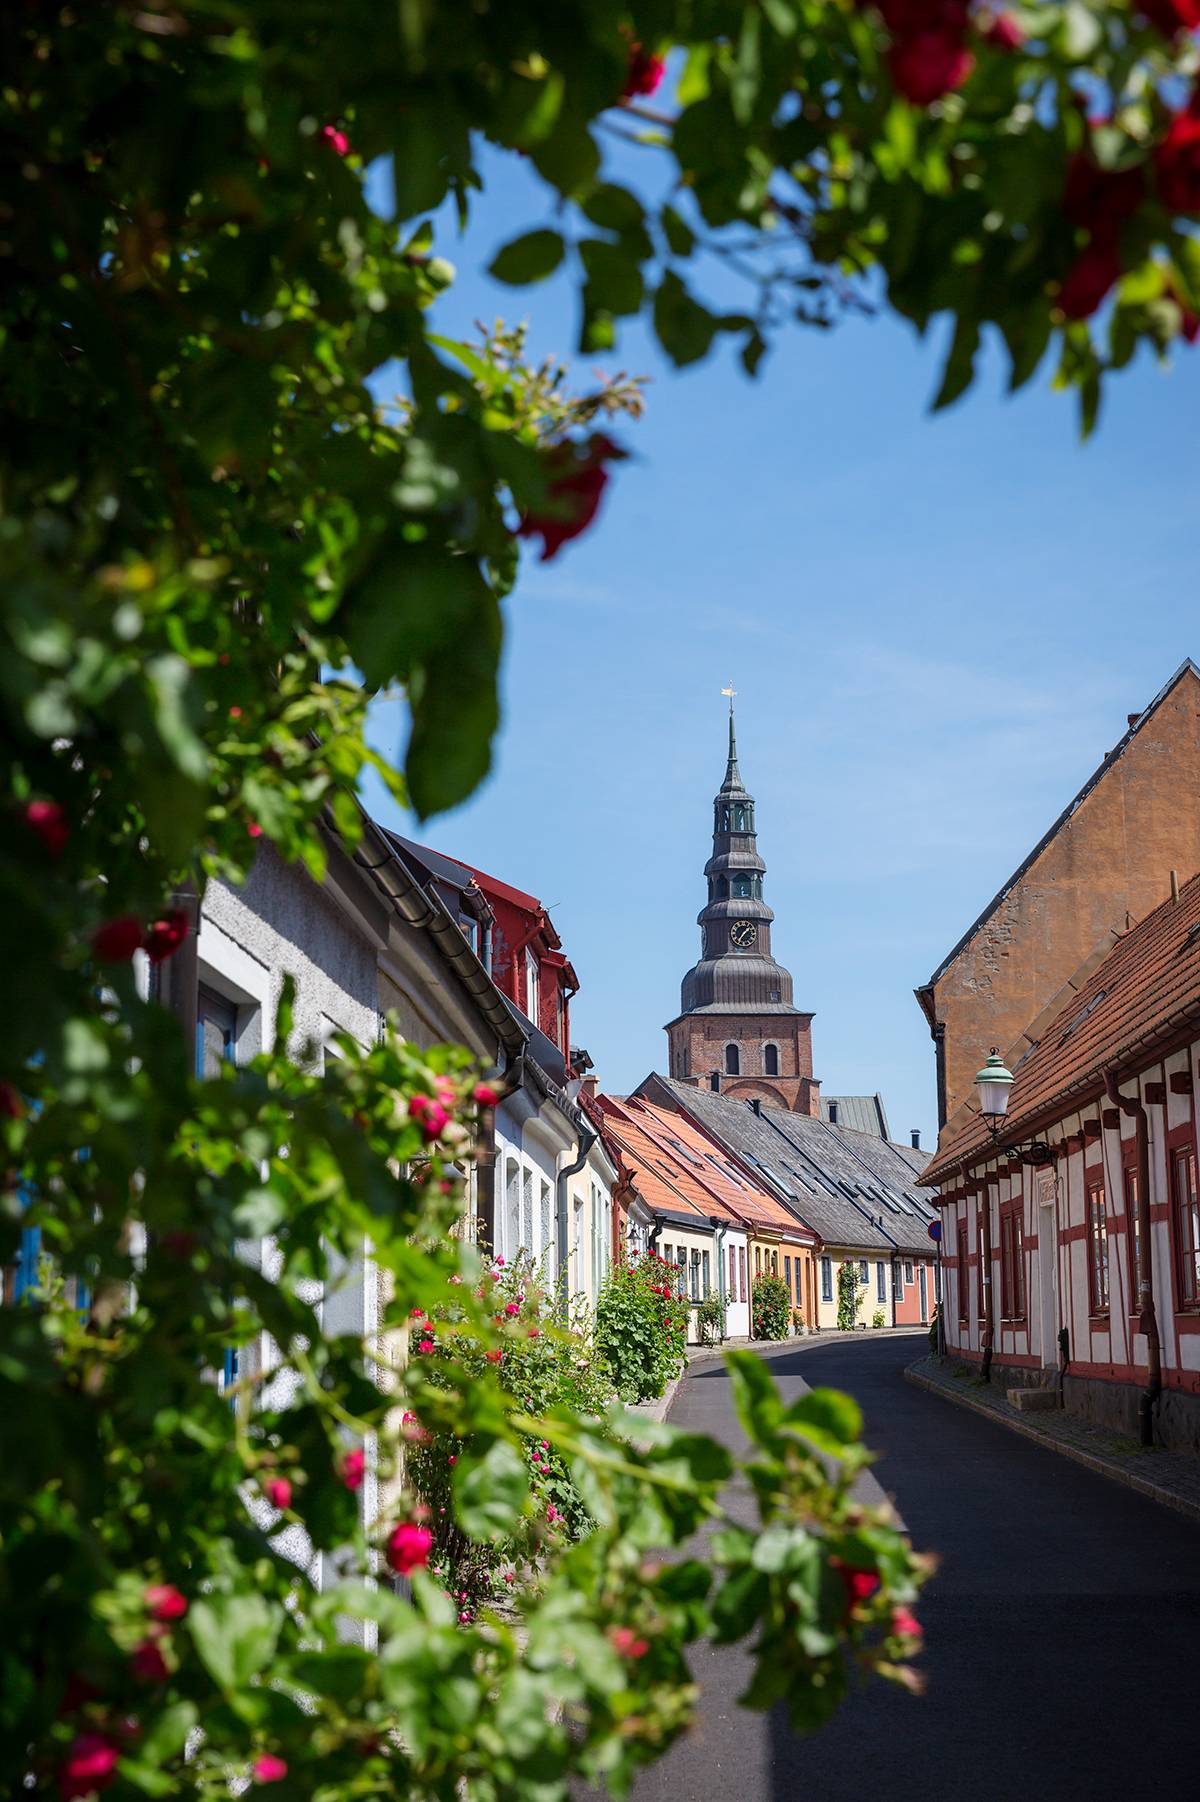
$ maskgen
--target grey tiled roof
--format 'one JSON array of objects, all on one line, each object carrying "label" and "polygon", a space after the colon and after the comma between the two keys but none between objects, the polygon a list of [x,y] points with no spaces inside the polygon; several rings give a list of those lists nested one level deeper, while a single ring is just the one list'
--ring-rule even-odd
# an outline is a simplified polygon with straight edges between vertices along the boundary
[{"label": "grey tiled roof", "polygon": [[835,1109],[837,1125],[872,1134],[886,1140],[890,1137],[882,1097],[878,1094],[864,1096],[821,1096],[821,1119],[832,1120],[831,1109]]},{"label": "grey tiled roof", "polygon": [[876,1251],[893,1247],[909,1253],[930,1251],[927,1223],[936,1217],[929,1191],[921,1190],[910,1162],[885,1140],[765,1104],[757,1114],[749,1103],[655,1074],[647,1078],[638,1092],[665,1105],[681,1108],[728,1148],[769,1178],[793,1210],[828,1243]]}]

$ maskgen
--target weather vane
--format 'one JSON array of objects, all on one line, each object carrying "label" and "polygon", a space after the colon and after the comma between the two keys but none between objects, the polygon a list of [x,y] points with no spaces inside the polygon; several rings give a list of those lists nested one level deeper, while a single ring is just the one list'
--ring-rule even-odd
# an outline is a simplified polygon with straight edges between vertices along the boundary
[{"label": "weather vane", "polygon": [[733,699],[737,693],[731,682],[729,686],[725,687],[721,690],[722,695],[729,698],[730,708],[731,715],[733,711]]}]

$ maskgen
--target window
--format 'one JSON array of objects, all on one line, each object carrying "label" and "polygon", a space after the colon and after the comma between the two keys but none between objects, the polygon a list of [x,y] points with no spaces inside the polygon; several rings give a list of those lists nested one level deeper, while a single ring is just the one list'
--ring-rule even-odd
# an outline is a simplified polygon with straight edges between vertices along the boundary
[{"label": "window", "polygon": [[702,1297],[707,1299],[710,1293],[710,1254],[707,1250],[701,1253],[702,1274],[701,1272]]},{"label": "window", "polygon": [[520,1242],[520,1171],[516,1160],[510,1157],[506,1160],[505,1173],[505,1194],[506,1210],[505,1214],[504,1251],[511,1258],[515,1253]]},{"label": "window", "polygon": [[959,1315],[960,1323],[964,1325],[968,1322],[969,1315],[968,1300],[968,1240],[966,1221],[960,1221],[957,1227],[957,1282]]},{"label": "window", "polygon": [[728,1293],[730,1302],[734,1302],[738,1299],[737,1282],[737,1248],[730,1244],[729,1251]]},{"label": "window", "polygon": [[693,1249],[691,1254],[690,1271],[690,1297],[692,1301],[700,1301],[699,1283],[700,1279],[700,1253],[698,1249]]},{"label": "window", "polygon": [[771,1274],[778,1278],[779,1272],[779,1255],[778,1250],[773,1250],[770,1255],[771,1265]]},{"label": "window", "polygon": [[539,968],[538,961],[530,948],[525,949],[525,1011],[527,1016],[534,1024],[538,1024]]},{"label": "window", "polygon": [[730,1075],[736,1075],[740,1073],[739,1047],[735,1044],[728,1044],[725,1049],[725,1074]]},{"label": "window", "polygon": [[459,923],[464,936],[472,952],[478,952],[478,938],[479,934],[478,923],[472,918],[468,916],[460,916]]},{"label": "window", "polygon": [[747,813],[745,806],[739,803],[734,806],[733,813],[733,829],[737,832],[746,831]]},{"label": "window", "polygon": [[1003,1319],[1014,1320],[1024,1319],[1024,1263],[1021,1202],[1003,1208],[1000,1215],[1001,1291],[1001,1314]]},{"label": "window", "polygon": [[538,1243],[538,1253],[544,1253],[551,1245],[551,1187],[544,1179],[540,1186],[540,1235]]},{"label": "window", "polygon": [[912,1284],[914,1280],[914,1266],[912,1258],[904,1260],[904,1280],[905,1284]]},{"label": "window", "polygon": [[1138,1212],[1139,1192],[1137,1167],[1135,1163],[1129,1163],[1124,1166],[1123,1181],[1129,1263],[1130,1303],[1130,1314],[1137,1315],[1140,1311],[1140,1226]]},{"label": "window", "polygon": [[904,1279],[903,1265],[897,1257],[893,1262],[893,1284],[897,1300],[903,1299]]},{"label": "window", "polygon": [[876,1261],[876,1278],[877,1300],[882,1303],[887,1301],[886,1267],[883,1261]]},{"label": "window", "polygon": [[865,1286],[868,1282],[868,1261],[864,1259],[858,1261],[858,1278],[859,1284]]},{"label": "window", "polygon": [[1097,1176],[1088,1180],[1086,1223],[1087,1228],[1089,1304],[1091,1315],[1099,1315],[1107,1312],[1109,1305],[1109,1281],[1105,1191],[1102,1177]]},{"label": "window", "polygon": [[1175,1150],[1171,1158],[1171,1185],[1175,1224],[1179,1279],[1179,1302],[1182,1307],[1189,1308],[1200,1306],[1200,1204],[1197,1193],[1195,1148],[1188,1144]]},{"label": "window", "polygon": [[[235,1061],[237,1029],[237,1010],[235,1005],[202,983],[198,990],[195,1054],[197,1076],[207,1080],[219,1075],[222,1063]],[[226,1346],[223,1356],[221,1387],[225,1390],[238,1381],[239,1374],[239,1352],[237,1346]]]},{"label": "window", "polygon": [[564,1053],[567,1049],[564,1038],[564,1018],[563,997],[561,987],[556,984],[554,997],[555,1009],[555,1042]]},{"label": "window", "polygon": [[678,1246],[676,1253],[677,1279],[677,1293],[682,1298],[686,1293],[686,1272],[687,1254],[685,1246]]},{"label": "window", "polygon": [[532,1251],[534,1246],[533,1231],[533,1176],[531,1170],[525,1169],[522,1173],[522,1230],[520,1244],[527,1250]]},{"label": "window", "polygon": [[828,1256],[822,1256],[820,1260],[821,1278],[821,1299],[825,1302],[832,1302],[833,1294],[832,1259]]},{"label": "window", "polygon": [[662,1254],[664,1261],[668,1263],[673,1263],[673,1246],[668,1243],[663,1245]]},{"label": "window", "polygon": [[792,1262],[790,1257],[785,1256],[784,1261],[784,1280],[790,1297],[792,1290]]},{"label": "window", "polygon": [[744,1303],[747,1299],[747,1255],[745,1247],[739,1247],[739,1269],[740,1273],[739,1300]]},{"label": "window", "polygon": [[762,1260],[761,1247],[756,1245],[754,1249],[755,1257],[755,1273],[756,1277],[762,1275]]},{"label": "window", "polygon": [[779,1059],[777,1047],[773,1044],[767,1044],[764,1049],[764,1073],[769,1076],[779,1076]]}]

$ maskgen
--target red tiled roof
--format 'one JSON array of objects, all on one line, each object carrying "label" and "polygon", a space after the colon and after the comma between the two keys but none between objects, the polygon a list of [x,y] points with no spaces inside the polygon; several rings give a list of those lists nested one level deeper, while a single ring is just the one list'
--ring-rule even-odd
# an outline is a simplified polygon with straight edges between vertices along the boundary
[{"label": "red tiled roof", "polygon": [[636,1097],[623,1101],[604,1095],[597,1097],[610,1134],[618,1140],[645,1200],[651,1205],[709,1218],[716,1216],[804,1243],[815,1243],[815,1236],[772,1196],[750,1182],[719,1147],[678,1114],[666,1112]]},{"label": "red tiled roof", "polygon": [[[1038,1041],[1016,1067],[1005,1125],[997,1144],[1021,1139],[1036,1122],[1047,1123],[1102,1087],[1105,1071],[1137,1069],[1152,1061],[1152,1048],[1190,1017],[1200,1018],[1200,876],[1193,877],[1181,890],[1178,901],[1168,899],[1123,936],[1042,1033]],[[927,1166],[921,1182],[938,1184],[977,1153],[990,1149],[989,1133],[977,1113],[972,1115]]]}]

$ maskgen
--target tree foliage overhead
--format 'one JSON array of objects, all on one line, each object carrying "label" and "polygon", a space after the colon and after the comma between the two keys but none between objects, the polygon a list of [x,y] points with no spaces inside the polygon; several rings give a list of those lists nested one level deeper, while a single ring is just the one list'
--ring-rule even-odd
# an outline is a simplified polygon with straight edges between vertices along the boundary
[{"label": "tree foliage overhead", "polygon": [[[431,309],[454,275],[446,254],[477,201],[486,145],[529,160],[547,201],[500,252],[493,273],[518,288],[565,269],[578,286],[581,348],[602,351],[640,314],[681,367],[729,339],[753,372],[778,331],[868,305],[954,326],[941,402],[969,387],[984,327],[1003,336],[1017,387],[1051,354],[1091,424],[1105,373],[1197,331],[1200,162],[1193,0],[989,10],[957,0],[672,0],[447,4],[434,0],[114,0],[93,6],[24,0],[8,10],[0,87],[0,744],[0,923],[9,952],[0,1072],[0,1264],[36,1229],[45,1267],[21,1306],[0,1309],[0,1603],[0,1771],[13,1793],[208,1795],[247,1775],[296,1795],[556,1799],[574,1772],[620,1789],[690,1718],[689,1641],[757,1633],[749,1703],[786,1702],[800,1728],[825,1720],[857,1665],[910,1683],[920,1565],[890,1519],[853,1501],[860,1423],[852,1403],[816,1393],[786,1408],[760,1362],[731,1358],[759,1526],[721,1519],[726,1453],[699,1435],[646,1434],[557,1405],[539,1418],[505,1385],[505,1351],[525,1328],[477,1308],[478,1254],[449,1236],[473,1078],[459,1055],[350,1044],[323,1080],[289,1058],[289,1019],[253,1066],[199,1083],[171,1015],[139,999],[130,958],[167,962],[187,928],[173,901],[182,882],[243,873],[264,840],[320,877],[331,831],[353,845],[366,766],[425,816],[463,799],[485,774],[496,723],[502,612],[524,549],[552,557],[595,520],[640,392],[620,377],[580,396],[501,328],[470,345],[438,335]],[[466,1541],[542,1543],[522,1449],[543,1438],[596,1530],[545,1555],[521,1646],[503,1621],[462,1622],[422,1565],[431,1535],[403,1481],[403,1400],[439,1442],[462,1442],[445,1501]],[[378,1348],[324,1336],[311,1298],[369,1244],[392,1289],[385,1329],[430,1310],[439,1382],[419,1345],[386,1394],[369,1377]],[[369,695],[399,683],[412,715],[403,776],[366,746]],[[271,1341],[279,1378],[220,1395],[213,1377],[225,1350]],[[347,1584],[318,1593],[279,1541],[286,1528],[347,1570]],[[356,1445],[376,1446],[379,1515],[363,1518]],[[718,1523],[706,1561],[655,1562],[706,1521]],[[366,170],[390,163],[394,218],[367,204]],[[387,363],[401,371],[403,404],[380,408],[369,383]],[[636,190],[611,178],[604,149],[645,162]],[[237,1249],[268,1234],[277,1248],[272,1281]],[[744,283],[743,305],[715,305],[708,268]],[[388,1567],[413,1579],[413,1599],[360,1582]],[[487,1368],[455,1361],[461,1326]]]}]

